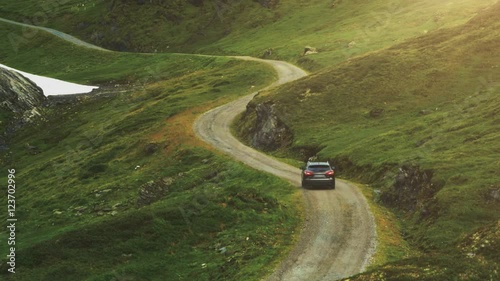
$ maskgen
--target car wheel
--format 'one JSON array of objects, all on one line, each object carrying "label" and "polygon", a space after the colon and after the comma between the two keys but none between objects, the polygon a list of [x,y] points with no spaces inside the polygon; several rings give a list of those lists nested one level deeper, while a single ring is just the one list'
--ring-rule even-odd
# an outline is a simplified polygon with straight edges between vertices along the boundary
[{"label": "car wheel", "polygon": [[330,189],[334,190],[335,188],[335,182],[334,182],[330,185]]},{"label": "car wheel", "polygon": [[307,186],[303,180],[301,183],[302,188],[306,189],[307,187]]}]

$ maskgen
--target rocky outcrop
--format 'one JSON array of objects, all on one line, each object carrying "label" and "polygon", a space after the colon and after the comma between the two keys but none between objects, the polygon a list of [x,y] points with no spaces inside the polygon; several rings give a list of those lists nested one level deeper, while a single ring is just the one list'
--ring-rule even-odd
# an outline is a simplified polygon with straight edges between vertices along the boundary
[{"label": "rocky outcrop", "polygon": [[162,178],[164,179],[154,181],[150,181],[144,184],[140,187],[138,196],[136,202],[136,206],[139,208],[149,205],[161,199],[166,195],[169,190],[169,187],[176,181],[172,178]]},{"label": "rocky outcrop", "polygon": [[243,134],[253,147],[266,151],[270,151],[275,150],[281,147],[285,147],[292,143],[293,133],[289,128],[280,118],[277,113],[273,102],[264,102],[266,103],[256,104],[250,103],[247,107],[246,111],[242,118],[242,122],[246,125]]},{"label": "rocky outcrop", "polygon": [[380,199],[386,204],[402,210],[414,213],[418,212],[421,218],[426,217],[435,212],[432,198],[440,190],[444,183],[441,183],[433,181],[433,170],[423,170],[416,166],[402,166],[399,170],[395,178],[393,185],[387,190],[382,193]]},{"label": "rocky outcrop", "polygon": [[43,104],[46,102],[46,98],[43,93],[43,90],[30,80],[27,78],[16,72],[2,68],[0,68],[0,110],[5,110],[11,112],[18,119],[25,123],[28,123],[32,121],[37,117],[41,116]]},{"label": "rocky outcrop", "polygon": [[302,55],[304,56],[318,53],[318,52],[317,48],[309,46],[306,46],[304,49],[304,50]]},{"label": "rocky outcrop", "polygon": [[500,220],[496,221],[496,222],[483,226],[467,237],[459,244],[459,248],[463,254],[463,256],[476,262],[481,263],[491,262],[497,265],[497,269],[500,261],[498,251],[500,248]]}]

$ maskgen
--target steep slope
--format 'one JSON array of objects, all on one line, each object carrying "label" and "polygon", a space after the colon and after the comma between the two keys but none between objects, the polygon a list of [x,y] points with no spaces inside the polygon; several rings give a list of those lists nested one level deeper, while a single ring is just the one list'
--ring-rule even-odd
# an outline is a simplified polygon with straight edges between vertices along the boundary
[{"label": "steep slope", "polygon": [[248,21],[259,19],[268,22],[273,16],[271,9],[275,7],[278,1],[262,1],[244,0],[236,1],[214,0],[166,1],[130,1],[124,0],[102,1],[86,1],[67,0],[40,3],[40,1],[23,1],[33,3],[28,8],[25,3],[3,3],[0,13],[4,17],[21,21],[28,21],[36,25],[48,25],[71,34],[75,34],[92,43],[114,50],[144,52],[168,51],[187,52],[194,48],[215,42],[230,33],[232,29],[240,25],[249,25]]},{"label": "steep slope", "polygon": [[[425,13],[420,13],[421,9],[416,9],[411,13],[405,13],[412,9],[386,9],[386,1],[372,1],[356,10],[346,4],[353,1],[344,1],[343,12],[350,11],[351,21],[340,37],[335,29],[329,30],[330,25],[321,21],[325,14],[310,10],[309,17],[305,18],[298,14],[276,25],[270,24],[272,32],[267,36],[261,36],[270,29],[257,27],[253,32],[234,33],[209,46],[203,46],[198,49],[206,52],[213,50],[223,53],[253,52],[260,55],[264,45],[266,52],[272,46],[279,46],[272,49],[271,56],[297,60],[315,70],[317,62],[323,65],[352,58],[342,66],[329,69],[303,82],[298,83],[282,91],[280,100],[276,107],[282,118],[293,130],[295,139],[291,151],[297,155],[305,151],[319,152],[323,157],[337,157],[341,173],[362,177],[368,181],[374,181],[381,178],[386,180],[383,201],[398,208],[410,206],[406,211],[410,222],[408,226],[409,240],[426,251],[428,257],[405,260],[388,266],[381,271],[372,274],[365,278],[376,278],[389,275],[394,280],[403,280],[398,277],[408,272],[407,279],[414,280],[420,275],[430,278],[454,275],[464,279],[470,277],[470,270],[478,271],[478,279],[486,279],[498,262],[494,253],[498,253],[498,244],[494,239],[497,232],[494,223],[498,206],[498,182],[496,176],[498,161],[494,156],[498,154],[498,120],[496,116],[498,111],[497,68],[498,63],[497,55],[494,51],[498,45],[498,26],[493,22],[498,14],[498,9],[492,11],[489,15],[485,13],[474,23],[454,29],[444,30],[436,36],[428,36],[409,41],[399,46],[359,58],[351,57],[370,51],[389,46],[404,39],[444,26],[440,24],[434,25],[430,23],[431,28],[427,31],[428,19],[441,24],[442,15],[436,12],[436,17],[428,17],[434,14],[434,7],[445,7],[441,1],[420,1],[412,2],[413,8],[424,8]],[[148,92],[144,89],[129,99],[116,100],[115,103],[120,110],[100,107],[94,104],[81,112],[81,133],[91,129],[93,133],[83,140],[69,133],[67,143],[79,149],[69,151],[72,158],[68,158],[64,151],[51,151],[54,162],[40,162],[24,164],[33,171],[43,170],[53,172],[51,168],[63,167],[66,161],[72,161],[83,154],[86,158],[80,162],[70,163],[84,167],[83,172],[72,176],[88,179],[89,198],[63,194],[49,199],[43,215],[52,219],[57,223],[75,219],[70,215],[62,217],[58,208],[64,207],[68,214],[79,216],[80,210],[60,203],[68,198],[75,199],[74,204],[87,204],[100,196],[107,196],[105,191],[98,190],[94,195],[91,186],[99,186],[99,180],[104,181],[102,170],[112,170],[115,175],[122,172],[134,180],[143,181],[147,180],[140,174],[131,175],[129,167],[136,167],[135,160],[148,158],[151,152],[158,151],[154,143],[150,146],[143,143],[133,143],[124,138],[120,140],[121,144],[114,147],[107,146],[97,153],[93,141],[97,139],[101,141],[104,134],[122,137],[132,132],[140,134],[136,129],[153,120],[157,113],[164,113],[165,108],[156,100],[169,95],[165,89],[167,83],[148,88]],[[46,54],[58,55],[47,38],[23,30],[20,37],[11,37],[13,31],[0,30],[7,38],[17,40],[27,45],[37,42],[37,48],[29,50],[18,50],[24,53],[24,57],[15,57],[8,48],[1,51],[2,57],[39,70],[76,79],[91,79],[99,82],[114,79],[122,79],[119,81],[134,81],[141,78],[148,83],[156,82],[170,75],[175,67],[170,68],[170,62],[160,65],[159,60],[167,61],[175,58],[166,56],[137,56],[134,61],[127,61],[132,58],[128,55],[110,54],[104,62],[102,56],[94,56],[82,55],[77,63],[60,65],[46,58]],[[175,225],[165,224],[164,218],[179,214],[175,208],[164,211],[171,202],[162,202],[132,217],[125,215],[116,221],[112,218],[104,223],[96,223],[89,229],[78,229],[73,232],[57,233],[45,224],[47,236],[55,235],[72,245],[65,254],[72,255],[71,251],[77,252],[81,242],[86,243],[94,242],[93,238],[102,234],[101,227],[105,227],[109,221],[114,221],[111,227],[119,225],[131,230],[139,222],[148,222],[137,232],[146,233],[156,239],[159,232],[171,230],[178,226],[183,226],[176,234],[176,241],[161,240],[170,244],[173,251],[183,252],[188,244],[182,244],[186,237],[203,246],[213,237],[214,229],[208,229],[209,236],[201,238],[191,234],[191,228],[184,226],[182,221]],[[201,193],[196,193],[179,199],[182,207],[195,212],[189,214],[195,221],[193,225],[202,226],[196,222],[204,222],[207,218],[212,219],[228,207],[258,207],[260,202],[276,202],[260,192],[253,189],[242,191],[238,185],[244,183],[240,181],[235,184],[227,174],[241,180],[243,176],[259,178],[259,174],[251,173],[247,174],[231,164],[224,167],[219,184],[229,184],[234,188],[229,193],[217,195],[228,200],[221,203],[214,199],[206,210],[210,212],[198,216],[198,210],[191,205]],[[89,16],[85,11],[93,11],[86,4],[91,3],[106,3],[98,1],[54,1],[59,7],[58,13],[43,14],[36,20],[40,23],[58,24],[70,30],[74,30],[77,22],[84,29],[85,23],[80,19],[89,18],[98,29],[101,17],[94,13]],[[51,256],[58,254],[58,240],[52,240],[48,247],[43,247],[35,241],[30,241],[35,247],[25,249],[23,254],[34,253],[38,255],[30,261],[32,266],[41,266],[32,272],[40,274],[38,269],[43,268],[47,274],[56,274],[65,278],[71,273],[86,276],[89,266],[93,261],[95,252],[83,257],[84,260],[76,272],[67,272],[75,266],[67,261],[54,259],[50,261],[55,268],[50,268],[43,264],[36,264],[37,258],[44,255]],[[170,97],[177,113],[186,102],[193,101],[182,94],[185,90],[202,85],[198,96],[206,97],[204,88],[216,91],[218,86],[225,86],[211,81],[218,79],[220,72],[211,76],[191,83],[184,80],[169,88],[168,92],[181,93]],[[191,275],[187,278],[203,276],[209,279],[215,276],[207,276],[204,266],[220,274],[214,277],[227,277],[230,273],[224,263],[226,259],[210,249],[209,253],[216,257],[222,266],[218,268],[210,263],[199,264],[193,259]],[[180,170],[167,171],[174,176],[183,169],[193,168],[188,165],[180,166],[182,160],[191,157],[197,161],[205,160],[205,151],[187,149],[171,159]],[[140,267],[127,266],[131,254],[118,251],[113,254],[123,257],[123,264],[112,264],[129,275],[122,278],[139,278],[139,274],[144,274]],[[96,109],[102,110],[98,120],[108,120],[107,110],[112,111],[117,125],[95,129],[91,127]],[[470,8],[463,10],[465,17],[444,13],[445,17],[457,17],[448,24],[455,25],[458,18],[468,19],[478,2],[464,1],[452,6],[459,10],[465,6]],[[305,43],[315,45],[325,43],[318,56],[300,57]],[[243,246],[243,255],[230,251],[231,256],[236,263],[246,260],[259,251]],[[245,236],[235,231],[222,233],[226,241],[242,246]],[[102,273],[111,266],[107,261],[117,262],[109,256],[96,270],[103,274],[102,279],[118,278],[110,272]],[[155,272],[160,276],[163,269],[158,263],[153,266],[147,262],[154,261],[144,259],[144,266]],[[140,249],[144,244],[125,244],[131,241],[120,240],[121,249]],[[64,125],[51,127],[66,134],[75,124],[69,121]],[[58,139],[46,134],[37,139],[42,146],[48,141],[58,143]],[[396,26],[412,27],[408,33],[389,33]],[[199,171],[209,173],[213,165],[207,165],[193,170],[193,174],[202,176]],[[398,202],[405,194],[406,190],[415,191],[410,202]],[[318,7],[327,1],[316,1],[302,6],[300,11],[308,10],[306,6]],[[389,12],[389,17],[381,18],[369,13],[373,11]],[[202,71],[213,62],[200,62],[203,66],[196,65],[196,70]],[[31,204],[37,207],[44,205],[33,195]],[[112,186],[112,192],[118,191],[120,196],[125,196],[120,183],[115,190]],[[271,238],[274,234],[283,235],[284,228],[274,232],[266,232]],[[420,16],[408,25],[402,18],[415,18],[410,16]],[[12,1],[4,1],[2,8],[13,5],[20,5]],[[372,15],[367,22],[375,25],[364,25],[360,19],[366,19],[366,15]],[[283,217],[290,219],[294,216],[289,213],[282,217],[278,217],[277,221],[286,221]],[[419,185],[412,185],[413,181],[426,183],[423,189],[418,189]],[[90,217],[101,210],[99,205],[97,209],[88,210]],[[32,5],[29,15],[34,15],[39,7]],[[165,159],[155,154],[155,161],[163,164]],[[34,66],[32,62],[40,58],[44,58],[43,63]],[[465,257],[472,259],[469,266],[460,260]],[[268,188],[265,177],[258,187]],[[215,159],[216,165],[226,163],[226,159]],[[137,250],[133,256],[150,257]],[[295,36],[300,34],[305,25],[310,27],[303,32],[308,36]],[[435,258],[440,254],[447,251],[452,252],[439,259]],[[189,248],[198,256],[203,256],[198,249]],[[158,42],[152,35],[145,43]],[[123,120],[121,113],[136,117]],[[170,123],[182,126],[178,119],[172,119]],[[116,28],[104,24],[101,28],[112,30]],[[110,234],[100,241],[117,238]],[[74,118],[73,111],[68,110],[68,119]],[[151,170],[158,173],[159,178],[168,172]],[[478,240],[492,246],[483,248]],[[227,66],[220,62],[216,64],[225,70]],[[28,139],[30,135],[27,133],[18,140]],[[185,49],[200,47],[189,44]],[[158,250],[153,243],[145,245]],[[190,77],[199,77],[199,72],[195,72]],[[130,108],[130,102],[138,103],[135,107]],[[113,65],[109,70],[101,64]],[[32,233],[40,233],[40,229],[32,229]],[[142,19],[133,21],[137,27]],[[295,33],[286,32],[295,27],[301,27],[294,29]],[[246,215],[239,213],[233,217],[243,217]],[[183,136],[182,140],[190,140],[189,136]],[[85,240],[77,240],[82,233]],[[125,156],[118,153],[124,150],[127,152]],[[38,53],[41,49],[45,51],[43,56]],[[4,11],[6,17],[14,15]],[[485,228],[476,228],[482,224],[486,224]],[[119,66],[113,63],[120,58]],[[274,207],[281,208],[282,204],[275,204]],[[94,64],[99,64],[100,68],[96,70]],[[151,68],[149,64],[153,64],[159,68]],[[72,53],[67,47],[65,54]],[[61,178],[47,177],[56,181]],[[173,255],[172,262],[179,260]],[[396,179],[396,184],[391,184],[392,179]],[[211,191],[212,186],[203,186]],[[102,244],[97,244],[96,253]],[[58,185],[47,183],[47,187]],[[255,219],[255,215],[249,215],[250,219]],[[242,222],[236,221],[231,227]],[[457,43],[464,44],[459,49]],[[147,110],[142,110],[142,106],[147,106]],[[185,115],[193,115],[196,110]],[[315,115],[316,111],[325,115]],[[410,1],[401,1],[407,5]],[[68,188],[73,182],[67,182]],[[230,237],[239,237],[235,241]],[[69,57],[62,57],[64,62]],[[358,39],[352,41],[353,35]],[[216,247],[221,245],[215,244],[210,246]],[[444,6],[433,6],[440,3]],[[437,189],[426,189],[433,186]],[[471,66],[462,67],[466,63]],[[20,144],[18,150],[23,151]],[[181,265],[176,269],[184,269]],[[349,22],[342,22],[338,25],[345,24]],[[238,44],[230,45],[231,41]],[[83,78],[79,71],[84,72]],[[189,182],[186,180],[178,185]],[[468,270],[463,275],[461,271]],[[44,158],[45,154],[37,157]],[[262,227],[267,231],[263,222]],[[175,274],[172,269],[169,273]],[[297,106],[294,102],[302,104]],[[191,61],[190,56],[186,61]],[[288,96],[284,91],[289,91]],[[128,5],[134,8],[138,6]],[[429,43],[435,47],[429,47]]]},{"label": "steep slope", "polygon": [[[291,145],[282,148],[277,152],[303,159],[314,154],[335,161],[341,175],[360,178],[375,185],[381,201],[399,211],[406,222],[407,240],[428,255],[388,266],[381,270],[389,280],[429,280],[464,276],[478,281],[495,274],[496,259],[489,255],[478,257],[464,253],[459,245],[479,228],[484,226],[494,233],[500,212],[499,196],[500,184],[498,176],[500,165],[498,158],[500,139],[500,124],[498,114],[500,110],[500,54],[496,51],[500,45],[499,3],[480,13],[464,25],[448,29],[443,29],[383,50],[351,59],[340,65],[322,71],[309,77],[285,86],[274,92],[263,92],[252,101],[241,121],[240,136],[249,140],[253,137],[251,128],[256,116],[255,108],[260,104],[272,105],[281,122],[285,123],[293,133]],[[486,245],[487,251],[499,252],[497,236]],[[433,264],[429,273],[422,269],[427,264]],[[410,265],[418,267],[405,275]]]},{"label": "steep slope", "polygon": [[[299,204],[293,187],[286,182],[251,169],[215,153],[196,140],[188,128],[195,116],[205,109],[226,102],[272,81],[273,73],[259,64],[223,58],[191,57],[182,72],[160,81],[150,80],[141,87],[102,96],[80,96],[72,102],[52,108],[46,122],[18,131],[12,138],[8,150],[0,154],[1,167],[15,167],[19,185],[15,195],[23,203],[16,214],[17,239],[16,243],[17,271],[15,275],[9,273],[6,256],[1,259],[0,272],[1,280],[233,280],[258,280],[272,267],[272,261],[280,257],[293,241],[292,229],[296,229],[301,217],[294,205]],[[26,148],[26,142],[36,147],[36,152]],[[7,253],[6,242],[0,249],[2,253]],[[2,239],[9,234],[5,231],[0,231]],[[5,172],[0,179],[7,183]],[[179,71],[178,61],[174,66]]]},{"label": "steep slope", "polygon": [[[0,280],[240,280],[258,280],[267,273],[293,243],[294,236],[301,219],[297,189],[281,179],[261,173],[213,152],[197,139],[189,128],[196,116],[205,110],[254,91],[272,82],[275,76],[272,70],[258,63],[220,57],[167,54],[142,54],[103,52],[69,43],[47,33],[1,22],[0,35],[6,38],[12,35],[36,34],[28,40],[24,40],[15,51],[7,40],[0,41],[0,59],[7,64],[28,71],[81,82],[101,83],[108,91],[98,95],[83,95],[48,109],[45,122],[22,128],[12,136],[7,151],[0,151],[0,166],[16,170],[17,187],[15,196],[19,203],[16,214],[16,274],[10,274],[6,256],[12,245],[0,244],[0,252],[6,253],[1,260]],[[0,234],[1,240],[6,241],[10,234],[5,228]],[[0,182],[8,183],[7,173],[1,173]],[[0,216],[5,222],[8,214],[4,211]],[[1,199],[7,201],[7,193],[2,193]]]},{"label": "steep slope", "polygon": [[[380,49],[435,30],[463,23],[472,17],[477,10],[492,4],[497,0],[460,1],[448,2],[428,0],[406,1],[393,1],[381,0],[359,1],[319,0],[312,1],[244,0],[232,1],[218,0],[166,1],[128,1],[124,0],[104,1],[93,0],[15,1],[0,0],[0,17],[54,28],[76,36],[86,41],[115,50],[142,52],[174,52],[234,55],[247,55],[284,60],[295,63],[309,70],[315,70],[344,61],[353,56]],[[313,46],[320,53],[304,56],[305,46]]]}]

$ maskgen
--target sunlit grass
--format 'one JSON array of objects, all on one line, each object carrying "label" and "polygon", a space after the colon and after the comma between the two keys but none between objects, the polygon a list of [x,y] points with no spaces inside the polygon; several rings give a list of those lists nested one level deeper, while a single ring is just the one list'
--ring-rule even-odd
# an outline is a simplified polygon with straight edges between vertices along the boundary
[{"label": "sunlit grass", "polygon": [[[317,70],[375,50],[381,49],[436,30],[462,24],[468,20],[480,9],[493,4],[494,0],[444,2],[427,0],[411,1],[388,1],[382,0],[370,1],[362,4],[345,1],[319,0],[306,2],[296,0],[273,2],[278,4],[270,8],[264,8],[255,1],[245,0],[231,2],[201,1],[204,7],[195,7],[188,2],[170,3],[143,3],[116,1],[111,2],[70,0],[60,4],[45,4],[30,0],[30,6],[6,0],[0,9],[0,15],[15,20],[30,19],[40,25],[50,26],[103,46],[118,50],[153,52],[174,52],[263,56],[265,52],[271,49],[270,58],[285,60],[296,63],[309,70]],[[312,46],[318,49],[318,54],[302,56],[305,46]]]},{"label": "sunlit grass", "polygon": [[[286,182],[243,166],[213,151],[194,136],[191,127],[196,117],[206,110],[254,91],[272,82],[276,76],[270,67],[253,62],[245,62],[232,59],[181,55],[149,55],[103,52],[76,47],[42,33],[27,42],[14,57],[5,41],[2,56],[9,64],[27,71],[85,83],[118,84],[129,87],[127,92],[94,98],[84,97],[75,99],[74,103],[50,107],[44,121],[17,131],[9,142],[9,150],[1,155],[2,166],[16,167],[19,185],[16,194],[19,204],[16,215],[19,220],[16,247],[18,264],[22,264],[23,270],[14,276],[7,276],[6,263],[2,264],[2,276],[14,280],[114,280],[121,279],[148,280],[259,280],[268,273],[276,262],[284,257],[295,239],[293,231],[301,221],[296,189]],[[165,190],[149,205],[139,204],[141,189],[149,182],[166,185]],[[4,35],[20,30],[16,27],[5,25]],[[38,56],[43,57],[43,63],[30,63]],[[27,143],[36,148],[36,153],[25,148]],[[6,253],[6,244],[1,244],[1,252]]]},{"label": "sunlit grass", "polygon": [[[499,87],[497,79],[500,56],[490,51],[499,44],[497,15],[500,8],[498,4],[461,26],[439,30],[385,49],[360,56],[342,64],[325,69],[306,78],[281,87],[277,90],[264,92],[254,99],[253,104],[265,102],[274,104],[280,118],[294,133],[292,146],[276,151],[276,156],[293,157],[299,160],[315,154],[321,159],[334,160],[338,175],[370,183],[377,192],[386,193],[394,192],[392,187],[403,164],[433,170],[432,182],[435,189],[428,197],[418,199],[414,210],[397,202],[391,202],[402,223],[401,228],[406,242],[418,251],[410,251],[412,256],[422,250],[426,254],[406,259],[404,252],[398,251],[393,229],[380,235],[388,247],[380,249],[377,260],[391,262],[388,266],[373,270],[384,275],[379,280],[411,280],[415,278],[427,280],[448,274],[475,276],[474,271],[484,271],[483,277],[491,273],[491,260],[482,267],[478,260],[463,268],[459,265],[451,266],[457,257],[465,254],[457,252],[457,244],[480,227],[491,224],[499,219],[498,203],[490,193],[499,187],[498,174],[500,163],[496,158],[500,141],[500,129],[497,114],[500,103]],[[436,262],[434,274],[423,274],[424,264]],[[241,123],[240,132],[246,132],[245,127],[256,117],[253,113]],[[416,259],[418,266],[411,270],[415,275],[404,273]],[[356,280],[369,280],[376,274],[369,274]],[[379,116],[372,116],[373,109],[381,112]],[[379,228],[388,222],[379,219]],[[311,155],[303,155],[300,151],[306,151]],[[422,196],[417,192],[408,196]],[[399,257],[403,261],[394,263]],[[250,137],[242,135],[242,140]],[[403,250],[405,243],[400,243]]]}]

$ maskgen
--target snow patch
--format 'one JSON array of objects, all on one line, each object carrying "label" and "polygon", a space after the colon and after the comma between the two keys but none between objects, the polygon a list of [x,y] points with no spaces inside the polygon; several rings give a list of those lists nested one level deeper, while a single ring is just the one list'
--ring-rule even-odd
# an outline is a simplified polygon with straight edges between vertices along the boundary
[{"label": "snow patch", "polygon": [[64,81],[57,79],[42,76],[24,72],[4,65],[0,63],[0,67],[10,70],[16,71],[32,81],[36,84],[42,89],[45,96],[56,95],[62,95],[75,94],[88,93],[95,89],[99,87],[95,86],[90,86],[73,83]]}]

